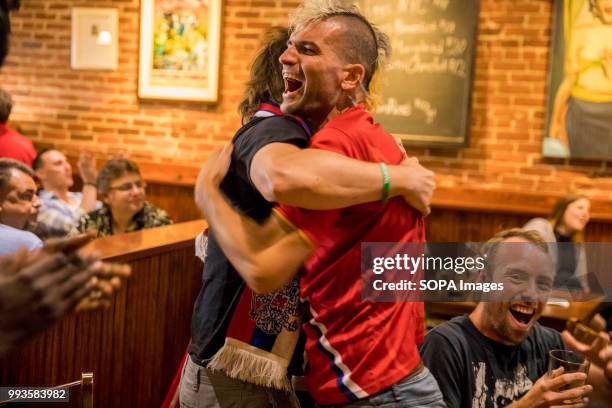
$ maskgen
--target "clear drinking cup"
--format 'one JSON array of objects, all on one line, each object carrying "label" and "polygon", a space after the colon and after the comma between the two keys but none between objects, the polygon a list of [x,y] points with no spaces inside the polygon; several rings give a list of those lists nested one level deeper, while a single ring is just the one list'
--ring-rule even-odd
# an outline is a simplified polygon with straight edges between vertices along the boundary
[{"label": "clear drinking cup", "polygon": [[[588,374],[590,363],[584,356],[579,353],[569,350],[551,350],[549,353],[549,363],[548,374],[551,375],[553,371],[561,367],[564,368],[563,374],[581,372]],[[585,382],[585,380],[576,380],[560,388],[559,391],[562,391],[582,386]],[[578,402],[583,399],[579,398],[572,402]]]}]

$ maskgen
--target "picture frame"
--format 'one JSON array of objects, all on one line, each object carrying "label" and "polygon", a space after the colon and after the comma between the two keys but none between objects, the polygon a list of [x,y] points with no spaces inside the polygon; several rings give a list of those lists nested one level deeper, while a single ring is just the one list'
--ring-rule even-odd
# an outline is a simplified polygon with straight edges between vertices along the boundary
[{"label": "picture frame", "polygon": [[118,13],[116,8],[72,7],[71,12],[71,68],[89,70],[116,70],[118,66]]},{"label": "picture frame", "polygon": [[139,67],[139,81],[138,94],[140,99],[154,99],[216,103],[218,98],[221,16],[222,0],[141,0]]},{"label": "picture frame", "polygon": [[554,0],[550,64],[548,74],[547,111],[542,148],[543,157],[550,158],[612,161],[612,52],[612,11],[599,0]]}]

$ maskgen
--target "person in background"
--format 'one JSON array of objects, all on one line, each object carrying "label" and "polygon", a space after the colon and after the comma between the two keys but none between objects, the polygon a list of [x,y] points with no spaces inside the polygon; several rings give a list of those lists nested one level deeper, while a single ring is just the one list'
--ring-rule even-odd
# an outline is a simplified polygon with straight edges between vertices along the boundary
[{"label": "person in background", "polygon": [[97,188],[103,199],[104,205],[100,208],[83,216],[80,220],[77,229],[82,232],[94,230],[99,237],[157,227],[173,223],[165,211],[155,207],[146,201],[145,190],[146,184],[142,179],[138,166],[133,161],[125,159],[114,159],[108,161],[100,171],[97,182]]},{"label": "person in background", "polygon": [[8,121],[13,107],[12,99],[9,93],[0,88],[0,157],[11,158],[18,160],[31,167],[36,155],[36,151],[31,141],[26,137],[22,135],[8,126]]},{"label": "person in background", "polygon": [[[126,265],[101,262],[94,256],[82,256],[77,252],[81,247],[91,240],[91,236],[82,235],[68,239],[51,240],[41,249],[29,252],[24,248],[15,253],[0,257],[0,354],[6,353],[32,339],[56,323],[75,308],[85,310],[108,305],[113,293],[120,288],[121,278],[127,278],[131,272],[130,266]],[[19,0],[0,0],[0,67],[4,61],[8,50],[10,27],[10,18],[9,11],[19,9]],[[11,182],[13,174],[13,165],[10,161],[3,166],[7,169],[4,177],[0,176],[0,200],[4,201],[4,185]],[[32,171],[16,161],[20,173]],[[16,198],[21,201],[31,195],[30,191]],[[38,198],[33,193],[30,198],[35,202]],[[0,249],[5,247],[5,243],[0,241]],[[28,190],[34,190],[30,184]]]},{"label": "person in background", "polygon": [[0,255],[12,253],[23,247],[32,250],[42,246],[42,240],[29,230],[35,221],[41,203],[36,193],[36,186],[33,176],[33,171],[23,163],[13,159],[1,158],[0,163]]},{"label": "person in background", "polygon": [[42,186],[42,190],[38,192],[42,203],[38,218],[38,222],[45,226],[50,235],[65,236],[77,226],[79,220],[82,216],[98,207],[96,183],[97,173],[93,159],[89,153],[81,152],[78,163],[79,173],[83,183],[82,192],[72,192],[68,190],[74,185],[71,165],[64,154],[54,149],[41,151],[33,163],[33,168]]},{"label": "person in background", "polygon": [[587,294],[590,290],[587,275],[586,253],[584,246],[584,230],[590,218],[590,202],[587,196],[571,193],[559,199],[555,204],[548,218],[535,218],[527,222],[523,227],[524,229],[537,231],[547,243],[561,243],[561,245],[549,245],[553,263],[553,270],[555,272],[554,287],[566,287],[571,290],[581,290]]},{"label": "person in background", "polygon": [[[585,406],[583,398],[595,390],[603,401],[610,398],[612,374],[612,351],[607,333],[601,332],[591,346],[580,343],[568,332],[559,333],[553,329],[542,326],[537,321],[542,314],[553,285],[553,270],[546,243],[536,231],[515,228],[498,233],[488,242],[484,252],[487,260],[481,277],[487,282],[503,283],[503,291],[490,294],[480,302],[471,314],[457,317],[434,328],[426,336],[420,351],[424,363],[431,371],[439,383],[448,408],[491,408],[495,407],[528,408],[559,406],[579,408]],[[548,352],[554,349],[565,349],[572,348],[583,354],[591,363],[588,379],[589,384],[563,389],[574,382],[584,382],[587,377],[584,373],[564,373],[558,370],[548,375]],[[565,400],[579,400],[564,406]]]}]

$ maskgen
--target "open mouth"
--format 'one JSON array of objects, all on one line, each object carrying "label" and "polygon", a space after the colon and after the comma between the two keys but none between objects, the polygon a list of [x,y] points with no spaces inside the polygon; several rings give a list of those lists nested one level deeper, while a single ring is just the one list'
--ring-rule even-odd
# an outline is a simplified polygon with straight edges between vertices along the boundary
[{"label": "open mouth", "polygon": [[286,95],[287,94],[293,93],[299,90],[303,86],[303,82],[297,79],[284,75],[285,91]]},{"label": "open mouth", "polygon": [[520,305],[512,305],[509,310],[514,319],[519,323],[519,326],[528,326],[531,321],[535,315],[535,308],[530,306]]}]

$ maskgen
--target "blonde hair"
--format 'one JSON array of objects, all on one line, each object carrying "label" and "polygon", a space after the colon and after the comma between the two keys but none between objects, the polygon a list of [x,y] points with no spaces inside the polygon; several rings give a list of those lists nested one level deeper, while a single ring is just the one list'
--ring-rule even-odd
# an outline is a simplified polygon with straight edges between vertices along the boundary
[{"label": "blonde hair", "polygon": [[359,35],[349,35],[347,41],[356,42],[354,46],[344,47],[340,51],[347,60],[352,63],[359,63],[364,66],[366,72],[364,80],[363,89],[366,94],[366,108],[373,109],[377,104],[377,97],[373,95],[373,91],[378,85],[381,71],[386,65],[391,56],[391,43],[388,36],[366,18],[352,1],[344,0],[305,0],[289,18],[290,32],[300,31],[311,23],[323,21],[333,17],[347,18],[356,23],[352,27]]},{"label": "blonde hair", "polygon": [[484,244],[481,252],[486,258],[486,262],[485,275],[490,277],[492,273],[492,265],[494,265],[494,259],[498,251],[500,244],[510,238],[521,238],[534,245],[543,252],[549,254],[548,245],[538,231],[532,230],[528,230],[520,228],[512,228],[510,229],[504,230],[497,233]]}]

